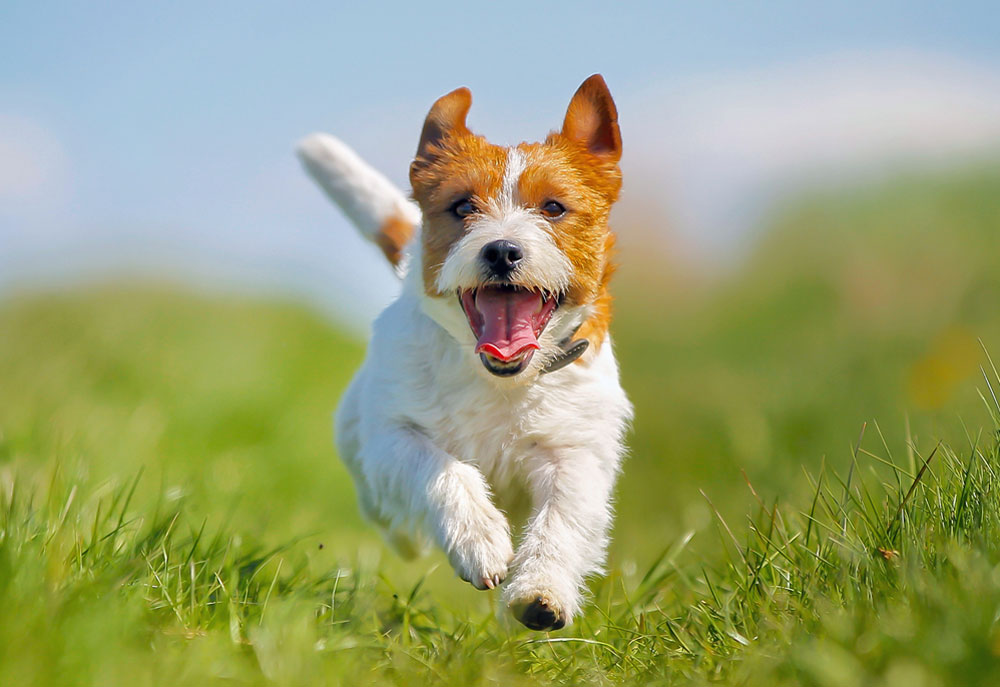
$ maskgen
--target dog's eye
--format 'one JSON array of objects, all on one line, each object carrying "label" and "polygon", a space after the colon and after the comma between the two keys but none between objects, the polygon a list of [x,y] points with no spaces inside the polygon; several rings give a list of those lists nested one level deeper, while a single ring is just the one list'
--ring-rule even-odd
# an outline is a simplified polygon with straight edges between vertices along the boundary
[{"label": "dog's eye", "polygon": [[449,211],[458,218],[462,219],[476,213],[476,209],[469,198],[462,198],[457,201],[450,207]]},{"label": "dog's eye", "polygon": [[556,201],[551,200],[544,203],[541,208],[541,211],[544,216],[548,218],[553,219],[560,217],[567,211],[564,206]]}]

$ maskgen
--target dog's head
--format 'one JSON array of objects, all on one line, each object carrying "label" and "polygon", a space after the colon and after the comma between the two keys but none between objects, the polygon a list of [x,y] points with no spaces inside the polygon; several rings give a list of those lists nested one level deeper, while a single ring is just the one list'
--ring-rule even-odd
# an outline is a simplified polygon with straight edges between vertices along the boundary
[{"label": "dog's head", "polygon": [[609,258],[614,239],[607,226],[609,212],[619,193],[621,144],[616,107],[601,75],[593,75],[582,84],[570,102],[561,131],[551,133],[543,143],[523,143],[510,148],[494,145],[469,130],[464,123],[472,101],[469,90],[461,87],[437,100],[428,114],[410,174],[414,197],[423,211],[420,273],[426,310],[479,359],[488,372],[499,377],[534,377],[524,371],[537,372],[562,352],[560,345],[571,336],[585,337],[597,348],[605,336],[611,307],[606,285],[613,269]]}]

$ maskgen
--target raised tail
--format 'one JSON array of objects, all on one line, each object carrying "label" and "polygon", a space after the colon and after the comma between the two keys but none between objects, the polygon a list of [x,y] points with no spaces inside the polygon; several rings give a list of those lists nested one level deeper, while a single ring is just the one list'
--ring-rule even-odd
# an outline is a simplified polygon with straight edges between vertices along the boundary
[{"label": "raised tail", "polygon": [[309,174],[357,227],[361,234],[379,247],[400,276],[405,271],[404,248],[414,235],[421,220],[421,212],[391,181],[364,161],[344,143],[329,134],[315,133],[303,138],[297,146],[297,154]]}]

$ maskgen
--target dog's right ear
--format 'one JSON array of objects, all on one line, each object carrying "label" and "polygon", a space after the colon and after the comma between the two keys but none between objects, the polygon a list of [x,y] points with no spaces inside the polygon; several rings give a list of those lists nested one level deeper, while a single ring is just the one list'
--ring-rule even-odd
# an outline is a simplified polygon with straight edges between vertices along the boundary
[{"label": "dog's right ear", "polygon": [[472,100],[471,91],[465,87],[461,87],[437,99],[431,108],[425,120],[414,163],[432,160],[436,150],[444,139],[450,136],[461,135],[470,133],[465,124]]},{"label": "dog's right ear", "polygon": [[566,137],[580,144],[590,153],[599,158],[612,163],[618,163],[621,157],[622,146],[616,106],[604,79],[600,74],[594,74],[583,82],[573,97],[566,112],[562,133]]}]

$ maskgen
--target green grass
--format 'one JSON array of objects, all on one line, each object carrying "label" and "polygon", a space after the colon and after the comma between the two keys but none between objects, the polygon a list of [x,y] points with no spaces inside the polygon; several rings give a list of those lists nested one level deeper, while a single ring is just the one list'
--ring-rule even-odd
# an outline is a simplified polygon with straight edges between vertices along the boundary
[{"label": "green grass", "polygon": [[959,454],[942,445],[915,459],[916,472],[860,447],[844,475],[828,469],[807,477],[813,495],[799,507],[761,504],[751,519],[734,525],[716,521],[718,556],[706,561],[684,551],[689,533],[638,572],[615,571],[594,586],[594,604],[570,633],[541,637],[496,621],[487,613],[449,612],[419,584],[399,589],[363,560],[344,567],[325,568],[301,542],[268,549],[232,527],[191,527],[178,503],[142,508],[131,502],[134,483],[99,494],[82,494],[57,474],[38,488],[8,478],[3,485],[0,596],[7,619],[0,630],[0,673],[4,684],[264,684],[413,683],[430,680],[461,684],[534,684],[538,682],[664,684],[718,680],[743,684],[995,684],[1000,677],[1000,631],[995,620],[1000,601],[1000,454],[993,436]]},{"label": "green grass", "polygon": [[[729,517],[740,517],[754,502],[742,489],[741,468],[765,494],[794,494],[801,464],[815,471],[825,457],[842,456],[864,422],[879,421],[895,454],[906,452],[907,424],[922,442],[965,435],[959,416],[976,425],[981,338],[995,351],[1000,338],[1000,165],[948,175],[904,179],[861,190],[804,199],[776,214],[747,263],[721,283],[702,286],[670,278],[676,270],[647,262],[641,252],[623,255],[614,326],[625,386],[637,407],[632,459],[624,476],[620,510],[624,520],[647,522],[643,537],[667,539],[680,529],[703,528],[709,513],[696,500],[698,488],[722,489],[717,505]],[[625,530],[617,536],[631,551],[642,545]],[[651,502],[660,504],[652,520],[645,508]],[[656,496],[669,489],[667,500]]]},{"label": "green grass", "polygon": [[608,576],[592,583],[592,603],[571,629],[550,635],[530,633],[498,613],[496,596],[459,583],[439,554],[409,565],[396,560],[359,518],[348,478],[332,451],[330,413],[362,354],[362,346],[301,307],[126,285],[21,296],[0,308],[0,684],[204,685],[209,684],[549,684],[946,685],[996,684],[1000,676],[1000,381],[976,338],[995,351],[1000,337],[1000,249],[1000,170],[986,169],[952,177],[906,180],[861,193],[810,199],[782,212],[745,269],[718,285],[676,287],[625,255],[615,332],[626,384],[639,412],[618,496],[618,517]]}]

